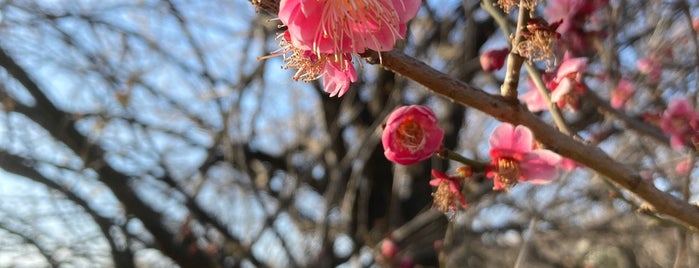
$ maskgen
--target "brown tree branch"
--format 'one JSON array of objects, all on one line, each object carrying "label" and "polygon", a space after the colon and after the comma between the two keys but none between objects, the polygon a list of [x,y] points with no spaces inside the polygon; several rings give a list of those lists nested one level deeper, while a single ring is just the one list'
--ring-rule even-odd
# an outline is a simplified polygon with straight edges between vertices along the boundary
[{"label": "brown tree branch", "polygon": [[[413,80],[435,93],[462,105],[473,107],[501,121],[526,126],[532,130],[538,141],[542,143],[548,148],[562,155],[578,162],[597,172],[610,180],[640,197],[650,204],[658,213],[670,216],[692,229],[699,229],[699,207],[692,205],[656,188],[652,182],[643,180],[637,171],[613,159],[598,147],[589,146],[561,133],[525,109],[522,105],[510,102],[501,96],[492,95],[447,75],[418,60],[399,52],[393,51],[379,54],[370,50],[363,55],[368,63],[380,65],[389,70]],[[251,2],[260,8],[266,8],[269,13],[277,13],[278,7],[276,1],[257,0]]]},{"label": "brown tree branch", "polygon": [[[638,172],[613,159],[599,148],[587,145],[561,133],[528,111],[523,106],[516,104],[511,104],[501,96],[492,95],[442,73],[418,60],[398,52],[393,51],[382,53],[382,66],[387,69],[407,77],[421,84],[433,92],[460,104],[475,108],[501,121],[526,126],[532,130],[538,140],[548,148],[564,156],[572,159],[584,165],[639,196],[655,208],[657,212],[673,217],[689,227],[699,230],[699,207],[684,202],[656,188],[651,182],[642,180]],[[377,53],[367,53],[367,61],[374,64],[379,64]]]}]

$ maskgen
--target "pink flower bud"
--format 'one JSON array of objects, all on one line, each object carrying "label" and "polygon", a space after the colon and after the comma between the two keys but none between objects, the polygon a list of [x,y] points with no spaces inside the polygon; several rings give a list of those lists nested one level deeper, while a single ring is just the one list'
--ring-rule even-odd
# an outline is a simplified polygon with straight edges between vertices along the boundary
[{"label": "pink flower bud", "polygon": [[381,244],[381,254],[386,257],[386,258],[391,259],[398,255],[399,251],[399,248],[392,240],[388,239],[384,239]]},{"label": "pink flower bud", "polygon": [[505,60],[509,52],[508,47],[503,49],[495,50],[489,50],[483,53],[480,57],[480,62],[481,66],[485,71],[490,72],[501,69],[504,66]]},{"label": "pink flower bud", "polygon": [[387,121],[382,136],[382,142],[386,158],[393,162],[404,165],[410,165],[424,160],[428,158],[439,149],[445,132],[437,125],[438,121],[435,115],[429,107],[418,105],[410,105],[401,107],[392,112]]}]

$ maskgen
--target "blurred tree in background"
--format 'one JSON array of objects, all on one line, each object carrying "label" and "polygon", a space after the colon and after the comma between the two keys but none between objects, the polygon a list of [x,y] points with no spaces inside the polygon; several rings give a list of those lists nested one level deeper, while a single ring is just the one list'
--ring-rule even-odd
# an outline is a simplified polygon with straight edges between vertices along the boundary
[{"label": "blurred tree in background", "polygon": [[[434,94],[410,78],[366,62],[358,66],[360,78],[342,98],[329,98],[319,83],[292,82],[293,71],[281,69],[281,58],[256,60],[278,49],[276,1],[89,1],[0,0],[0,267],[172,267],[330,267],[334,266],[567,267],[690,267],[699,266],[697,225],[665,215],[663,207],[646,205],[632,193],[597,173],[605,167],[577,168],[545,186],[519,184],[509,192],[492,191],[493,182],[477,173],[464,185],[469,207],[456,213],[452,220],[432,208],[430,170],[454,171],[456,163],[436,158],[411,166],[398,166],[385,159],[380,140],[382,126],[388,114],[402,104],[423,104],[434,109],[446,134],[443,145],[476,160],[489,161],[487,141],[497,120],[485,113]],[[697,1],[641,1],[609,0],[584,29],[601,37],[586,45],[589,74],[585,77],[589,89],[578,112],[562,111],[570,129],[591,146],[600,148],[618,162],[608,165],[627,167],[683,205],[699,202],[695,150],[675,150],[654,121],[671,100],[683,95],[697,108],[699,45],[692,18],[699,17]],[[505,72],[483,72],[478,57],[486,50],[507,47],[509,42],[478,0],[424,1],[417,17],[410,22],[407,37],[396,49],[454,78],[492,94],[498,94]],[[609,107],[622,76],[636,91],[621,107]],[[655,78],[638,61],[650,57],[662,68]],[[548,112],[536,113],[544,122],[553,122]],[[528,90],[526,75],[522,74],[520,90]],[[505,17],[516,21],[516,11]]]}]

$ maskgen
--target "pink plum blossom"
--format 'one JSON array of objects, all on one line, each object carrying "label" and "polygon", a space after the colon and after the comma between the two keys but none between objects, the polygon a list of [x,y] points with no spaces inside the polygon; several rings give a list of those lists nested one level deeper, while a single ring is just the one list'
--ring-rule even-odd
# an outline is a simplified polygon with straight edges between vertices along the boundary
[{"label": "pink plum blossom", "polygon": [[480,57],[480,63],[483,70],[487,72],[490,72],[501,69],[504,66],[505,60],[509,52],[509,48],[504,48],[502,49],[494,50],[489,50],[483,53]]},{"label": "pink plum blossom", "polygon": [[620,80],[618,84],[616,89],[611,93],[611,98],[610,103],[613,108],[618,109],[622,108],[633,94],[635,93],[635,88],[633,82],[625,78]]},{"label": "pink plum blossom", "polygon": [[395,41],[404,38],[406,30],[406,23],[416,15],[422,1],[417,0],[373,0],[355,1],[333,0],[281,0],[278,16],[291,34],[292,44],[300,49],[309,50],[319,53],[337,54],[346,52],[355,53],[362,53],[367,49],[382,51],[388,51],[393,48]]},{"label": "pink plum blossom", "polygon": [[429,107],[418,105],[410,105],[401,107],[393,111],[389,116],[385,125],[382,136],[382,142],[386,158],[391,161],[403,165],[410,165],[424,160],[428,158],[440,148],[444,136],[444,132],[438,125],[437,117]]},{"label": "pink plum blossom", "polygon": [[671,101],[670,102],[667,109],[663,113],[660,119],[660,126],[662,131],[670,136],[671,146],[676,149],[680,149],[688,145],[693,145],[694,143],[699,141],[699,114],[692,107],[688,99],[684,98],[679,98]]},{"label": "pink plum blossom", "polygon": [[662,72],[662,66],[660,62],[652,57],[648,57],[646,58],[642,58],[637,61],[637,67],[639,71],[647,77],[648,82],[652,84],[656,84],[660,81]]},{"label": "pink plum blossom", "polygon": [[491,161],[486,168],[486,177],[494,179],[494,190],[508,190],[518,182],[528,182],[536,184],[544,184],[550,182],[557,177],[558,173],[557,166],[561,164],[562,157],[551,151],[543,149],[534,149],[534,139],[531,130],[524,126],[514,126],[508,123],[501,123],[494,131],[489,140],[491,148],[490,151]]},{"label": "pink plum blossom", "polygon": [[549,88],[552,89],[551,97],[551,101],[557,103],[559,108],[568,107],[575,111],[580,107],[579,98],[584,93],[586,89],[582,82],[582,74],[586,71],[588,58],[578,57],[580,58],[571,58],[567,53],[563,60],[556,73],[556,78],[549,84]]},{"label": "pink plum blossom", "polygon": [[[550,98],[552,102],[556,103],[559,108],[567,107],[574,111],[580,108],[579,97],[585,93],[586,88],[583,82],[583,74],[587,69],[587,58],[582,57],[572,58],[567,53],[563,61],[556,71],[554,76],[550,73],[545,73],[542,78],[547,88],[551,93]],[[530,91],[519,97],[524,102],[525,102],[529,110],[533,112],[548,110],[548,104],[532,82],[530,84]]]}]

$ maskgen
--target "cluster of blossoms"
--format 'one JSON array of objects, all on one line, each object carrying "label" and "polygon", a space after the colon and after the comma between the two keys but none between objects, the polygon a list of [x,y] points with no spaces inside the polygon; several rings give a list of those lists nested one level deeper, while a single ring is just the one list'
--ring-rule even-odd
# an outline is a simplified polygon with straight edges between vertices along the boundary
[{"label": "cluster of blossoms", "polygon": [[381,51],[391,51],[397,40],[405,38],[406,23],[415,16],[421,4],[420,0],[365,0],[361,1],[329,0],[308,1],[304,0],[281,0],[278,16],[287,29],[279,36],[281,49],[272,56],[284,55],[285,68],[299,69],[292,79],[307,82],[322,78],[324,90],[332,96],[341,96],[347,92],[351,83],[357,80],[357,76],[353,61],[354,55],[370,50]]},{"label": "cluster of blossoms", "polygon": [[[506,123],[501,123],[494,131],[489,141],[491,147],[490,151],[491,161],[483,166],[482,170],[476,170],[485,172],[486,176],[494,180],[494,190],[508,190],[518,182],[528,182],[536,184],[548,183],[557,177],[559,168],[570,169],[575,168],[575,163],[545,149],[537,149],[532,132],[524,126],[516,126]],[[382,141],[385,156],[390,161],[403,165],[411,165],[429,158],[435,153],[440,154],[444,132],[438,125],[438,121],[433,111],[427,106],[413,105],[398,108],[389,116],[383,130]],[[472,175],[472,168],[466,166],[458,169],[456,175],[447,175],[440,171],[432,170],[432,179],[429,183],[437,189],[433,194],[435,207],[448,214],[457,210],[460,206],[466,208],[466,202],[461,190],[464,180]]]},{"label": "cluster of blossoms", "polygon": [[[556,55],[565,54],[561,63],[555,70],[546,72],[541,76],[546,88],[550,93],[551,102],[556,103],[559,108],[568,108],[574,112],[580,108],[580,98],[587,90],[583,78],[588,68],[588,57],[573,55],[589,55],[594,47],[594,41],[602,37],[601,32],[589,29],[592,21],[596,20],[595,15],[609,0],[551,0],[544,9],[545,20],[541,18],[532,18],[527,24],[522,33],[524,39],[518,43],[515,52],[531,60],[544,60],[547,65],[547,70],[551,69],[551,63],[555,63]],[[610,91],[610,103],[613,108],[619,109],[624,108],[627,102],[635,93],[635,88],[633,82],[626,78],[620,78],[616,87]],[[520,96],[520,100],[525,103],[530,111],[535,112],[549,110],[549,105],[546,99],[536,87],[533,81],[529,80],[530,91]],[[480,60],[483,70],[490,72],[501,69],[504,65],[508,49],[489,49],[481,55]],[[638,60],[639,72],[647,76],[649,82],[656,83],[660,80],[661,66],[656,56],[651,56]],[[505,5],[511,7],[517,5],[514,1]],[[498,5],[505,3],[508,1],[499,1]],[[602,80],[607,79],[602,76]]]}]

